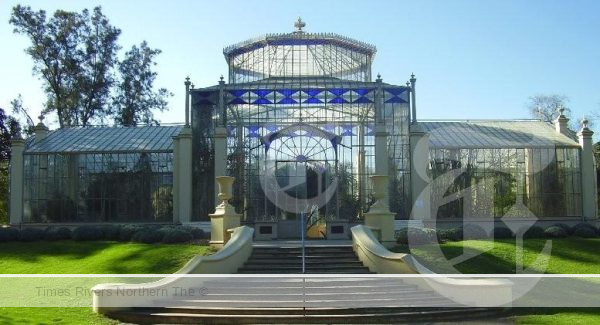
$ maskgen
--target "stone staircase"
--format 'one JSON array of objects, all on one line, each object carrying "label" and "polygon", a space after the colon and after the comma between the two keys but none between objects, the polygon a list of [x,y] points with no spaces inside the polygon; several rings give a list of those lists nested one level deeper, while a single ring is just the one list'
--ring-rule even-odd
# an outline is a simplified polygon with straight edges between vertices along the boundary
[{"label": "stone staircase", "polygon": [[[153,308],[136,308],[125,311],[112,312],[107,316],[129,323],[148,324],[320,324],[413,323],[488,319],[501,313],[506,309],[477,308],[460,305],[432,291],[426,291],[396,278],[369,277],[369,271],[357,258],[350,246],[306,247],[306,271],[314,276],[306,277],[302,276],[302,253],[299,247],[255,247],[251,256],[238,273],[248,274],[248,277],[214,278],[202,283],[208,293],[201,297],[182,297],[159,303]],[[300,274],[296,276],[280,276],[279,274]],[[260,278],[253,274],[264,274]],[[313,274],[324,274],[320,278]]]},{"label": "stone staircase", "polygon": [[[372,273],[358,259],[351,246],[307,246],[305,249],[305,273],[310,274],[363,274]],[[237,272],[244,274],[287,274],[302,273],[302,249],[299,247],[255,247],[251,256],[242,268]]]}]

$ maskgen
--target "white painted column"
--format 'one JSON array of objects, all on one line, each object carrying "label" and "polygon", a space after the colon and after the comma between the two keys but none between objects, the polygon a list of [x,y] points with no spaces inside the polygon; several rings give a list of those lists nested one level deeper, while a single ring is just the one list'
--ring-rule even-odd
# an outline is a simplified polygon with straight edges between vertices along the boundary
[{"label": "white painted column", "polygon": [[173,223],[177,224],[180,222],[179,215],[179,202],[180,198],[179,193],[179,177],[180,169],[179,164],[180,160],[179,153],[179,136],[173,136],[173,163],[172,161],[173,169],[173,186],[172,190],[173,198]]},{"label": "white painted column", "polygon": [[23,222],[23,201],[24,179],[24,156],[23,156],[25,145],[25,141],[22,139],[13,139],[11,147],[10,174],[10,199],[9,222],[12,225],[17,225]]},{"label": "white painted column", "polygon": [[596,172],[594,160],[594,149],[592,137],[594,133],[588,127],[588,121],[584,119],[582,122],[583,126],[578,135],[581,148],[581,162],[582,205],[582,212],[584,220],[596,219],[597,215],[597,195]]},{"label": "white painted column", "polygon": [[380,175],[388,175],[389,170],[388,165],[388,161],[389,157],[388,152],[388,134],[385,123],[383,98],[382,80],[380,74],[376,80],[378,87],[375,94],[375,121],[376,119],[375,128],[375,174]]},{"label": "white painted column", "polygon": [[192,212],[192,132],[190,126],[183,128],[177,137],[178,137],[177,157],[176,156],[178,170],[177,174],[178,190],[177,188],[178,204],[178,214],[179,222],[184,224],[191,222]]},{"label": "white painted column", "polygon": [[431,193],[428,187],[429,183],[429,178],[427,175],[427,171],[429,163],[429,134],[423,132],[418,124],[411,125],[410,137],[411,157],[410,168],[411,174],[410,178],[411,188],[411,200],[412,204],[411,213],[411,219],[418,220],[431,220]]},{"label": "white painted column", "polygon": [[568,124],[569,120],[564,114],[564,108],[560,106],[559,111],[559,115],[555,121],[554,122],[556,132],[569,136],[570,131],[568,127]]},{"label": "white painted column", "polygon": [[[219,126],[215,128],[214,143],[215,147],[214,164],[214,175],[215,179],[220,176],[227,176],[227,132],[225,127]],[[219,201],[218,197],[219,189],[218,185],[215,181],[214,191],[215,203]]]}]

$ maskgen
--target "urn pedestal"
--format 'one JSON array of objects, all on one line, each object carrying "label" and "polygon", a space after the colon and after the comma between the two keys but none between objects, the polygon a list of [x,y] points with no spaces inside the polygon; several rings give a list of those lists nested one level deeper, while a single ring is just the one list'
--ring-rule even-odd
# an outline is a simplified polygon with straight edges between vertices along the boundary
[{"label": "urn pedestal", "polygon": [[240,226],[241,214],[236,213],[235,208],[227,202],[232,198],[232,186],[235,179],[229,176],[220,176],[216,178],[219,188],[218,198],[222,201],[217,207],[216,205],[215,213],[209,215],[211,222],[211,235],[210,246],[219,249],[223,247],[231,237],[231,234],[229,230]]},{"label": "urn pedestal", "polygon": [[396,241],[394,236],[395,230],[394,218],[396,214],[390,212],[388,203],[386,199],[388,190],[388,175],[374,175],[370,177],[372,184],[373,191],[372,194],[376,201],[364,215],[365,226],[369,227],[377,237],[382,244],[387,247],[391,247],[395,245]]}]

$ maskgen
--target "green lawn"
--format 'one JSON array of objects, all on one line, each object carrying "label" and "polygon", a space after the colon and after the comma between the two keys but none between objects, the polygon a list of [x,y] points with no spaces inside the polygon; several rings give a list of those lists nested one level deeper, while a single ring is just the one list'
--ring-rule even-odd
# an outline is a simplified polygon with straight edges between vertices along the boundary
[{"label": "green lawn", "polygon": [[[445,261],[456,257],[463,253],[475,256],[454,266],[460,273],[469,274],[515,274],[515,268],[516,252],[514,239],[497,239],[493,242],[484,240],[472,240],[457,242],[448,242],[441,245],[443,256],[436,254],[436,245],[423,245],[412,249],[410,253],[426,266],[437,273],[456,273]],[[572,238],[553,239],[549,263],[545,273],[562,274],[600,274],[600,238],[584,238],[570,237]],[[523,262],[525,268],[532,266],[535,271],[542,271],[541,265],[531,265],[543,248],[547,239],[526,239],[523,245]],[[400,246],[392,249],[397,252],[409,252],[408,246]]]},{"label": "green lawn", "polygon": [[[58,241],[57,242],[5,243],[0,243],[0,273],[5,274],[169,274],[176,271],[195,255],[206,255],[212,252],[209,247],[189,244],[179,244],[161,245],[109,242],[104,241],[90,242]],[[94,313],[90,308],[19,308],[1,307],[0,312],[0,325],[9,324],[115,324],[119,323]]]},{"label": "green lawn", "polygon": [[110,242],[106,241],[83,242],[65,241],[55,242],[34,242],[26,243],[20,242],[0,243],[0,273],[5,274],[169,274],[176,271],[195,255],[206,255],[209,251],[209,247],[187,244],[172,244],[166,245]]},{"label": "green lawn", "polygon": [[[395,247],[393,251],[410,253],[426,266],[437,273],[454,273],[458,271],[465,274],[515,274],[516,249],[514,239],[497,239],[493,242],[484,240],[471,240],[459,242],[448,242],[440,245],[442,256],[436,253],[436,245],[429,245],[417,246],[411,250],[406,246]],[[554,274],[600,274],[600,238],[587,239],[583,238],[570,237],[561,239],[553,239],[550,257],[545,273]],[[515,315],[512,320],[518,323],[527,324],[600,324],[600,308],[515,308],[511,311]],[[525,239],[523,246],[523,263],[525,268],[531,267],[537,271],[543,270],[541,265],[532,264],[544,246],[547,239]],[[454,265],[455,270],[444,262],[464,253],[472,254],[472,258]]]},{"label": "green lawn", "polygon": [[59,324],[63,325],[78,324],[107,325],[119,324],[119,322],[114,320],[109,319],[93,312],[91,308],[76,307],[54,308],[12,308],[0,307],[0,325],[29,324],[49,324]]}]

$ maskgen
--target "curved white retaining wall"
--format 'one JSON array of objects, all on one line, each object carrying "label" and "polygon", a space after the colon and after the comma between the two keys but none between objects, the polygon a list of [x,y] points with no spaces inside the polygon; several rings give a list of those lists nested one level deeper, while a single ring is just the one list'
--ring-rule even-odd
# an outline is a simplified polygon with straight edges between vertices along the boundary
[{"label": "curved white retaining wall", "polygon": [[410,254],[391,252],[381,245],[370,229],[362,225],[351,228],[354,250],[360,259],[371,271],[381,274],[398,274],[403,281],[415,285],[424,290],[433,290],[439,294],[465,305],[483,307],[508,307],[512,305],[512,287],[513,283],[505,279],[497,278],[474,279],[468,278],[434,277],[402,277],[400,274],[436,274],[416,261]]},{"label": "curved white retaining wall", "polygon": [[[128,309],[134,307],[138,307],[151,306],[158,298],[154,296],[126,296],[118,294],[118,290],[154,290],[158,291],[164,289],[171,291],[173,287],[190,288],[197,288],[202,287],[203,278],[190,278],[168,277],[155,282],[139,284],[100,284],[93,287],[91,292],[98,293],[93,295],[93,308],[95,312],[103,313],[115,310]],[[174,274],[229,274],[234,273],[245,263],[252,253],[252,241],[254,229],[246,226],[242,226],[233,229],[231,238],[222,249],[212,255],[206,256],[197,256],[192,259],[181,269]],[[160,299],[168,299],[168,297],[160,297]]]}]

